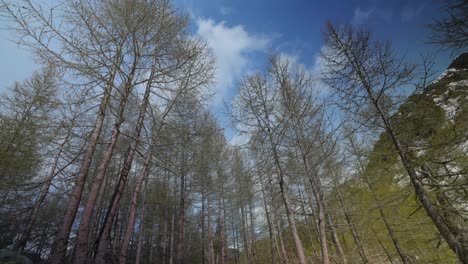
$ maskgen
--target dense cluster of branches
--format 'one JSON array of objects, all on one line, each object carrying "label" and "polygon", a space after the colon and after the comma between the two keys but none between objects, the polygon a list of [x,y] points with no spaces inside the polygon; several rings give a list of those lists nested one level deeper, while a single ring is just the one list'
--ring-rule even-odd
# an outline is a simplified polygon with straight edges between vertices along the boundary
[{"label": "dense cluster of branches", "polygon": [[[168,0],[94,0],[65,1],[60,5],[49,8],[29,0],[0,1],[2,18],[6,19],[22,45],[30,49],[43,68],[25,81],[16,83],[0,100],[0,257],[20,261],[25,256],[34,261],[56,263],[326,263],[390,263],[468,262],[467,161],[466,106],[453,122],[447,122],[443,110],[424,96],[430,63],[423,64],[422,84],[417,66],[405,63],[387,42],[374,41],[369,31],[328,23],[324,31],[325,47],[321,55],[323,71],[318,77],[296,62],[276,54],[270,55],[267,69],[244,77],[230,108],[229,115],[242,142],[241,147],[228,144],[216,119],[205,105],[214,71],[214,58],[206,44],[188,33],[188,18],[177,11]],[[460,40],[452,49],[466,48],[466,40]],[[416,92],[407,96],[414,84]],[[466,96],[455,100],[467,102]]]}]

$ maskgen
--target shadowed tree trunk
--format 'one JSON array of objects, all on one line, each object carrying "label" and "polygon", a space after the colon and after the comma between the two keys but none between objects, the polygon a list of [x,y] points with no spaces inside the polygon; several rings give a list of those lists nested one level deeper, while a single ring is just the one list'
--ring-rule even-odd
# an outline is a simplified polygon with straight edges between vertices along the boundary
[{"label": "shadowed tree trunk", "polygon": [[[119,259],[119,264],[125,264],[127,259],[128,246],[133,233],[134,226],[135,224],[137,207],[138,197],[140,193],[143,183],[148,174],[149,170],[149,165],[151,160],[152,154],[152,143],[151,143],[146,155],[142,170],[141,171],[136,183],[135,186],[132,197],[131,202],[126,231],[121,245],[121,249]],[[143,218],[141,218],[140,227],[143,226]],[[145,210],[142,206],[142,212]]]},{"label": "shadowed tree trunk", "polygon": [[98,198],[100,189],[108,168],[120,134],[120,128],[124,121],[124,113],[132,87],[133,77],[136,70],[138,58],[136,56],[131,73],[128,78],[121,96],[116,119],[109,144],[104,154],[104,155],[92,184],[85,207],[83,211],[83,214],[78,231],[76,245],[74,253],[74,264],[85,264],[89,262],[89,255],[90,251],[89,242],[90,225],[97,199]]}]

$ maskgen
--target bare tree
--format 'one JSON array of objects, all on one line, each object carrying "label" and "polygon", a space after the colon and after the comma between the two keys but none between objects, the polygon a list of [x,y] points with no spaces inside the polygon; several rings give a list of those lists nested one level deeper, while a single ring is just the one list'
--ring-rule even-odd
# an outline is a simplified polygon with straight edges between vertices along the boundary
[{"label": "bare tree", "polygon": [[468,249],[463,235],[457,235],[460,230],[453,230],[447,223],[450,219],[444,218],[437,209],[421,182],[412,161],[407,148],[398,137],[398,133],[392,116],[399,101],[395,99],[395,90],[409,84],[414,78],[414,66],[406,64],[394,54],[388,42],[372,41],[370,32],[361,30],[356,30],[349,26],[334,25],[328,22],[325,32],[326,49],[322,55],[326,69],[325,80],[336,92],[343,108],[353,113],[362,113],[363,106],[369,106],[370,113],[374,113],[390,139],[409,177],[417,198],[449,246],[463,263],[468,263]]},{"label": "bare tree", "polygon": [[[326,208],[324,196],[317,168],[321,165],[332,149],[331,141],[327,142],[324,136],[323,107],[318,100],[315,83],[313,77],[297,64],[295,65],[286,59],[279,57],[271,57],[270,62],[271,67],[269,70],[274,77],[275,81],[281,95],[281,101],[285,117],[284,122],[288,122],[292,135],[292,143],[298,150],[298,154],[304,168],[304,173],[311,186],[316,203],[318,214],[317,219],[319,228],[322,257],[322,263],[330,263],[329,258],[326,225]],[[321,146],[321,151],[318,146]]]},{"label": "bare tree", "polygon": [[434,44],[443,48],[451,50],[452,55],[457,55],[454,53],[466,52],[468,47],[468,22],[466,18],[468,15],[468,2],[464,0],[443,0],[443,5],[441,8],[441,16],[439,17],[433,18],[433,23],[428,25],[428,27],[431,31],[427,41],[432,44]]},{"label": "bare tree", "polygon": [[292,233],[298,259],[301,264],[306,264],[306,259],[302,243],[297,230],[297,226],[295,217],[295,213],[292,208],[284,166],[280,153],[280,148],[286,132],[286,127],[282,115],[277,111],[276,106],[279,103],[280,95],[275,92],[276,87],[272,84],[270,79],[260,74],[258,74],[245,78],[241,84],[240,92],[233,104],[234,112],[232,116],[234,121],[244,126],[248,130],[260,133],[273,157],[277,177],[283,204],[286,210],[287,220]]}]

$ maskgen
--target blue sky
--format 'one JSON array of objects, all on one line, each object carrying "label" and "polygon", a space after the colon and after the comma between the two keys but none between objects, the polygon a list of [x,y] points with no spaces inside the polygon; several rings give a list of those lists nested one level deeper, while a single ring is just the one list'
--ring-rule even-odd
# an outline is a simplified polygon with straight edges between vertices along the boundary
[{"label": "blue sky", "polygon": [[[403,54],[411,61],[416,62],[420,53],[434,53],[437,49],[423,43],[428,32],[425,25],[431,22],[432,18],[438,15],[437,7],[438,1],[432,0],[397,0],[393,1],[371,0],[354,0],[348,1],[330,0],[326,1],[304,0],[237,0],[233,1],[221,0],[175,0],[174,5],[181,10],[189,13],[192,21],[190,31],[205,40],[213,50],[217,59],[216,84],[212,87],[216,93],[211,103],[211,107],[218,117],[224,128],[228,123],[223,113],[222,101],[229,102],[237,92],[236,85],[241,76],[248,73],[262,70],[268,51],[275,51],[291,57],[313,70],[318,67],[317,58],[323,44],[321,31],[326,20],[349,23],[369,28],[374,31],[375,38],[392,41],[394,48]],[[0,31],[0,91],[12,85],[14,81],[26,78],[37,68],[28,52],[18,49],[17,45],[10,41],[13,37],[4,31]],[[446,68],[450,60],[448,53],[438,53],[436,66],[439,72]],[[227,135],[229,141],[233,136],[232,130],[228,129]]]}]

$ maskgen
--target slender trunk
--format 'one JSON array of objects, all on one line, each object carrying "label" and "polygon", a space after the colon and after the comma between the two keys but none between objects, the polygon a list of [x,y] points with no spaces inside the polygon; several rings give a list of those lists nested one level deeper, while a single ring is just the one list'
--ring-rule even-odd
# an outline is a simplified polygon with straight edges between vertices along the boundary
[{"label": "slender trunk", "polygon": [[260,173],[259,172],[260,183],[262,195],[263,204],[267,221],[269,234],[270,245],[271,263],[273,264],[277,263],[275,261],[274,240],[275,240],[271,221],[270,216],[271,218],[270,213],[267,202],[264,185],[263,186],[263,181]]},{"label": "slender trunk", "polygon": [[[111,187],[113,185],[112,181],[112,177],[106,177],[103,184],[101,186],[98,197],[96,201],[96,207],[95,209],[96,213],[94,213],[91,221],[91,225],[92,229],[90,227],[90,232],[88,242],[93,248],[93,252],[89,253],[91,258],[95,255],[96,249],[94,242],[97,238],[100,228],[104,221],[106,213],[105,202],[106,198],[109,196]],[[114,175],[116,168],[116,166],[112,166],[109,172],[109,175]]]},{"label": "slender trunk", "polygon": [[355,243],[358,249],[358,252],[364,264],[365,263],[369,263],[369,259],[368,258],[367,253],[362,242],[361,243],[361,238],[359,233],[355,226],[351,216],[344,202],[344,200],[340,189],[338,185],[335,181],[333,181],[334,185],[338,198],[339,202],[347,223],[351,231],[352,236]]},{"label": "slender trunk", "polygon": [[185,157],[186,153],[182,153],[183,158],[182,165],[181,175],[180,190],[179,216],[178,223],[179,230],[178,234],[177,251],[176,260],[176,264],[184,264],[184,257],[185,249],[184,251],[185,243],[185,210],[186,182],[185,167],[184,169],[185,163]]},{"label": "slender trunk", "polygon": [[279,183],[280,191],[284,206],[285,206],[288,223],[290,227],[292,233],[298,259],[300,264],[306,264],[306,260],[300,237],[299,237],[294,216],[294,212],[292,211],[287,188],[279,158],[276,148],[270,134],[270,142],[273,146],[272,147],[273,155],[276,168],[279,179]]},{"label": "slender trunk", "polygon": [[330,214],[327,214],[327,218],[330,229],[332,235],[332,239],[337,251],[339,256],[341,259],[341,263],[347,263],[346,257],[338,237],[334,224]]},{"label": "slender trunk", "polygon": [[[218,197],[218,208],[219,220],[220,240],[220,264],[224,264],[228,261],[227,256],[227,252],[226,236],[224,230],[224,209],[222,206],[222,197]],[[223,196],[223,191],[221,187],[221,195],[219,196]]]},{"label": "slender trunk", "polygon": [[206,260],[205,247],[205,196],[204,177],[202,177],[202,195],[201,202],[202,200],[201,217],[201,236],[202,260],[202,264],[205,264]]},{"label": "slender trunk", "polygon": [[[134,226],[135,224],[137,207],[138,199],[143,183],[148,174],[148,170],[150,161],[152,156],[151,153],[152,149],[151,144],[147,152],[142,170],[136,182],[131,201],[130,209],[128,217],[128,221],[126,230],[123,241],[121,245],[121,249],[119,259],[119,264],[125,264],[127,259],[128,246],[133,233]],[[140,226],[142,225],[140,222]]]},{"label": "slender trunk", "polygon": [[[305,227],[310,238],[310,241],[312,249],[314,253],[314,254],[318,255],[317,251],[314,245],[314,237],[311,230],[309,222],[310,221],[305,207],[305,202],[304,202],[306,199],[303,194],[300,187],[298,185],[298,191],[300,198],[302,211],[304,215],[304,221],[306,226]],[[315,221],[316,220],[312,219],[312,224],[315,225]]]},{"label": "slender trunk", "polygon": [[411,263],[409,257],[401,245],[392,226],[388,220],[386,215],[384,212],[383,207],[381,203],[379,197],[378,199],[374,191],[373,186],[369,183],[368,184],[368,185],[373,187],[371,191],[375,201],[376,201],[377,206],[382,219],[387,229],[393,243],[397,251],[400,258],[404,264]]},{"label": "slender trunk", "polygon": [[[228,246],[228,240],[227,236],[228,232],[228,228],[227,224],[225,224],[224,227],[224,232],[225,252],[225,262],[229,262],[228,261],[231,255],[231,253]],[[227,219],[226,206],[225,200],[223,198],[222,202],[223,214],[223,219]],[[225,223],[227,222],[223,222]]]},{"label": "slender trunk", "polygon": [[384,251],[387,257],[391,264],[393,264],[393,262],[391,256],[381,241],[378,237],[376,232],[372,226],[371,227],[371,228],[373,232],[375,237],[378,241],[380,245]]},{"label": "slender trunk", "polygon": [[42,231],[42,233],[39,245],[37,246],[36,253],[40,256],[42,256],[42,253],[46,243],[47,242],[48,232],[51,226],[52,225],[46,225]]},{"label": "slender trunk", "polygon": [[14,247],[14,251],[17,251],[19,255],[24,249],[29,238],[34,225],[35,224],[40,207],[44,201],[49,192],[50,186],[51,188],[53,178],[57,175],[58,172],[56,172],[58,165],[63,149],[65,145],[68,141],[71,131],[69,130],[65,138],[61,144],[60,144],[58,152],[55,157],[48,176],[46,179],[45,186],[33,206],[27,225],[21,234],[19,239],[15,243]]},{"label": "slender trunk", "polygon": [[[149,240],[147,245],[147,249],[149,246],[149,256],[148,261],[149,263],[153,263],[154,251],[154,247],[155,241],[156,239],[156,243],[158,242],[157,239],[157,237],[155,238],[155,233],[157,233],[156,228],[154,211],[155,211],[156,206],[155,206],[152,212],[153,215],[151,219],[151,226],[150,224],[151,230],[149,234]],[[164,263],[166,262],[161,262]]]},{"label": "slender trunk", "polygon": [[[161,222],[164,222],[163,234],[162,235],[161,263],[164,264],[166,263],[167,250],[168,240],[168,225],[169,209],[169,205],[165,205],[164,208],[164,213],[161,217]],[[169,185],[169,175],[167,169],[165,172],[164,182],[164,186],[166,190],[169,190],[170,186]],[[167,199],[167,195],[165,195],[164,198]]]},{"label": "slender trunk", "polygon": [[[372,89],[365,76],[365,73],[360,65],[358,64],[359,60],[353,52],[346,50],[344,54],[351,63],[352,67],[356,70],[357,77],[359,78],[378,114],[383,122],[387,135],[389,136],[397,152],[414,188],[416,196],[421,203],[427,214],[431,219],[434,224],[451,249],[457,256],[462,263],[468,264],[468,246],[463,245],[463,236],[459,236],[460,241],[455,236],[453,230],[447,225],[446,220],[442,217],[434,206],[422,184],[419,180],[415,169],[412,165],[406,149],[404,147],[399,140],[388,115],[383,109],[378,99]],[[336,36],[336,31],[331,32]],[[340,41],[339,44],[343,45]]]},{"label": "slender trunk", "polygon": [[247,263],[252,263],[252,259],[250,249],[251,251],[251,247],[249,242],[248,233],[247,223],[246,218],[246,214],[243,206],[240,207],[241,215],[241,225],[242,223],[241,231],[242,235],[244,252],[244,256],[247,260]]},{"label": "slender trunk", "polygon": [[319,228],[319,235],[321,246],[322,260],[322,264],[330,264],[328,249],[328,245],[326,231],[325,206],[323,200],[323,196],[320,189],[320,182],[316,174],[313,173],[310,168],[308,159],[302,147],[299,147],[301,152],[303,161],[305,168],[316,203],[318,212],[317,219],[318,224]]},{"label": "slender trunk", "polygon": [[276,221],[278,236],[280,244],[280,250],[282,258],[282,263],[287,264],[285,263],[289,263],[289,259],[287,251],[285,245],[284,237],[283,236],[283,232],[284,228],[283,227],[280,223],[280,221],[277,217]]},{"label": "slender trunk", "polygon": [[215,264],[214,244],[214,237],[211,222],[211,206],[209,197],[208,196],[207,205],[207,218],[208,238],[208,242],[209,264]]},{"label": "slender trunk", "polygon": [[[144,228],[145,210],[146,196],[147,190],[148,180],[146,177],[145,185],[145,189],[143,195],[143,199],[141,207],[141,211],[139,228],[138,241],[136,255],[135,260],[135,264],[139,264],[141,261],[141,255],[142,247],[144,236]],[[151,247],[151,242],[150,245]]]},{"label": "slender trunk", "polygon": [[[457,256],[462,263],[468,264],[468,246],[462,244],[454,235],[449,227],[446,223],[446,219],[442,218],[442,217],[432,203],[417,176],[415,169],[413,168],[406,152],[397,138],[395,133],[388,119],[386,119],[379,104],[374,100],[376,106],[385,124],[387,132],[390,137],[409,176],[410,176],[410,180],[414,188],[416,195],[426,211],[426,212],[433,222],[439,231],[439,232],[446,241],[449,246]],[[459,236],[461,241],[464,236]]]},{"label": "slender trunk", "polygon": [[256,239],[254,222],[253,213],[253,209],[252,200],[250,200],[249,205],[250,224],[251,242],[251,243],[253,258],[254,263],[258,263],[258,255],[256,247]]},{"label": "slender trunk", "polygon": [[[167,219],[165,218],[162,220],[164,221],[164,225],[162,237],[161,246],[161,263],[166,263],[167,247],[167,236],[168,226]],[[164,215],[167,216],[167,209]]]},{"label": "slender trunk", "polygon": [[130,145],[127,150],[124,164],[120,173],[119,180],[111,200],[108,212],[104,224],[98,244],[98,251],[95,260],[96,263],[106,263],[107,246],[109,243],[111,228],[113,221],[121,200],[133,162],[141,132],[143,127],[146,111],[148,105],[152,82],[155,73],[154,69],[152,69],[146,85],[145,93],[142,104],[141,104],[138,118]]},{"label": "slender trunk", "polygon": [[[88,171],[102,130],[102,127],[110,99],[116,73],[118,66],[118,60],[117,58],[107,84],[100,104],[98,113],[93,130],[89,139],[89,143],[85,152],[82,163],[76,176],[74,188],[73,186],[64,217],[64,220],[55,239],[53,249],[50,260],[51,264],[60,264],[64,263],[67,249],[69,235],[78,210],[81,199],[84,186],[88,175]],[[120,57],[120,52],[117,53],[116,58]]]},{"label": "slender trunk", "polygon": [[[365,179],[365,181],[369,188],[371,192],[373,198],[376,203],[378,210],[383,221],[386,227],[397,252],[401,259],[404,264],[410,263],[409,257],[401,245],[392,226],[388,220],[384,211],[380,200],[375,193],[375,189],[368,175],[364,173],[364,166],[361,161],[360,156],[357,157],[358,161],[359,168]],[[351,147],[356,151],[356,147],[354,144],[354,140],[350,139]]]},{"label": "slender trunk", "polygon": [[89,236],[91,225],[91,221],[93,216],[94,210],[101,186],[108,168],[120,134],[120,127],[124,121],[123,116],[129,93],[129,88],[126,88],[124,93],[122,96],[119,106],[117,119],[114,125],[110,142],[104,154],[103,160],[102,160],[90,190],[86,204],[83,210],[83,214],[78,231],[74,255],[74,264],[84,264],[89,263]]},{"label": "slender trunk", "polygon": [[[275,239],[275,244],[278,254],[280,258],[280,263],[286,264],[289,263],[289,257],[286,250],[284,241],[283,234],[284,229],[282,225],[280,225],[280,219],[282,216],[278,213],[279,207],[273,195],[270,200],[272,207],[271,213],[272,215],[272,222],[273,232],[276,232]],[[268,185],[270,194],[274,194],[278,191],[274,187],[271,176],[268,176]],[[279,240],[279,245],[277,244]]]},{"label": "slender trunk", "polygon": [[236,222],[234,210],[234,206],[231,204],[230,203],[231,209],[231,227],[234,249],[236,249],[237,252],[236,252],[234,257],[235,261],[235,263],[238,263],[238,257],[240,250],[239,250],[237,234]]},{"label": "slender trunk", "polygon": [[292,105],[290,92],[289,89],[291,89],[286,77],[282,73],[277,77],[280,79],[281,91],[284,101],[284,105],[291,119],[291,123],[294,131],[296,144],[301,156],[307,177],[309,180],[317,206],[318,214],[317,219],[320,233],[320,237],[322,257],[322,264],[330,264],[328,249],[328,246],[326,232],[325,205],[321,188],[321,184],[317,174],[312,169],[309,163],[309,152],[305,149],[307,145],[305,139],[306,137],[302,128],[298,124],[300,123],[297,116],[296,112],[297,105]]},{"label": "slender trunk", "polygon": [[[173,264],[174,260],[174,254],[175,246],[174,248],[175,232],[175,220],[176,214],[175,199],[174,201],[174,205],[171,218],[171,222],[170,239],[169,260],[169,264]],[[177,186],[177,180],[175,176],[174,178],[174,196],[176,196],[177,190],[176,192]]]}]

